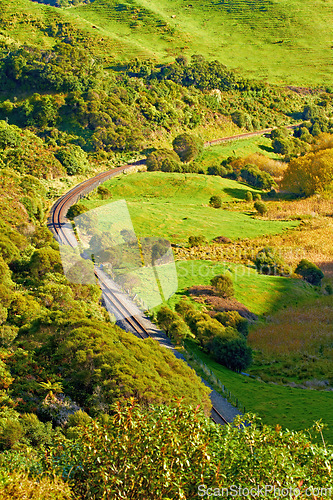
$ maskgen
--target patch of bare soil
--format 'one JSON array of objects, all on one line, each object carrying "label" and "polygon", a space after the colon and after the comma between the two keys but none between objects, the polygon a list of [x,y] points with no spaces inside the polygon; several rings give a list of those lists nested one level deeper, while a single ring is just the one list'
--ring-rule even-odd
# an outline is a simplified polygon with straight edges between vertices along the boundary
[{"label": "patch of bare soil", "polygon": [[210,286],[195,286],[188,289],[189,293],[194,300],[201,303],[204,303],[213,308],[214,312],[236,311],[243,317],[251,321],[255,321],[258,317],[248,309],[240,302],[233,298],[226,299],[220,297],[215,294],[216,293],[214,287]]}]

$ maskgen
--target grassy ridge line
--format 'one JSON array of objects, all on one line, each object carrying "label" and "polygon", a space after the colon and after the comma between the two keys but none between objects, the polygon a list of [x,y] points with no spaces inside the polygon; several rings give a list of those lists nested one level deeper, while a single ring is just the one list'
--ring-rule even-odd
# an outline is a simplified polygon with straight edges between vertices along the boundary
[{"label": "grassy ridge line", "polygon": [[331,37],[330,26],[333,21],[332,1],[324,2],[309,0],[263,0],[259,2],[251,0],[228,0],[216,3],[208,0],[200,0],[188,4],[180,0],[138,0],[131,2],[119,2],[115,0],[96,0],[91,4],[70,9],[71,14],[81,17],[99,25],[112,36],[116,35],[128,37],[131,45],[138,44],[158,60],[165,61],[178,54],[201,53],[210,59],[217,58],[229,67],[245,70],[248,75],[273,82],[281,82],[307,85],[312,84],[333,83],[333,71],[331,65]]}]

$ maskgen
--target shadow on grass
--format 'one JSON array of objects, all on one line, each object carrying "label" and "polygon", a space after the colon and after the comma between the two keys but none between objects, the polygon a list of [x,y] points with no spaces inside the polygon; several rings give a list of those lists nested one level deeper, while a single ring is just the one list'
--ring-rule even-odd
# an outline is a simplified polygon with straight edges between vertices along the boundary
[{"label": "shadow on grass", "polygon": [[263,150],[267,152],[273,153],[274,151],[275,150],[271,147],[263,145],[259,145],[259,149]]},{"label": "shadow on grass", "polygon": [[[245,189],[233,188],[227,188],[227,187],[223,189],[225,193],[237,199],[244,200],[245,200],[246,191]],[[245,184],[243,184],[245,188],[251,191],[255,190],[255,188],[248,186]]]}]

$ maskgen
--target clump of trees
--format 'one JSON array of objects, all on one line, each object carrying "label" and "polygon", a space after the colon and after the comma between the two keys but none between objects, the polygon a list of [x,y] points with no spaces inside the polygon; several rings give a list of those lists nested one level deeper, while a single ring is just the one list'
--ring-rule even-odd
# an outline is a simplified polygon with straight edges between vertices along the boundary
[{"label": "clump of trees", "polygon": [[[237,316],[219,316],[212,318],[207,314],[196,309],[188,300],[182,299],[175,307],[177,313],[180,314],[203,349],[211,355],[216,361],[230,369],[239,372],[244,370],[251,364],[252,358],[252,352],[246,341],[247,330]],[[217,286],[222,285],[218,293],[224,297],[229,296],[232,292],[230,283],[226,280],[221,280],[219,275],[215,281]]]},{"label": "clump of trees", "polygon": [[222,177],[245,182],[251,186],[258,189],[269,190],[273,187],[278,187],[271,174],[258,166],[256,164],[246,163],[240,159],[235,159],[234,157],[230,157],[222,161],[221,165],[213,165],[209,166],[207,171],[208,175],[217,175]]},{"label": "clump of trees", "polygon": [[164,172],[184,172],[195,173],[199,171],[199,166],[193,162],[201,152],[204,143],[198,138],[190,134],[186,133],[177,136],[173,141],[173,150],[165,149],[157,149],[148,154],[146,163],[148,171],[153,171],[160,170]]}]

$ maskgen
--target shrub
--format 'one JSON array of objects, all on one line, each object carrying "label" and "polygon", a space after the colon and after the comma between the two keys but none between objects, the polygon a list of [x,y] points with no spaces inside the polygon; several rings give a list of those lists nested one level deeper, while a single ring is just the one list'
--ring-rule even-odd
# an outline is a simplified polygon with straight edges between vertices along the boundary
[{"label": "shrub", "polygon": [[148,154],[146,163],[148,171],[160,171],[162,170],[166,172],[173,172],[177,171],[180,172],[182,171],[181,166],[179,162],[179,158],[175,152],[171,150],[165,149],[158,149]]},{"label": "shrub", "polygon": [[190,247],[203,246],[207,244],[207,241],[205,237],[203,236],[190,236],[188,239],[189,248]]},{"label": "shrub", "polygon": [[270,174],[264,171],[261,171],[257,166],[253,165],[245,165],[245,167],[241,169],[241,176],[244,181],[250,185],[259,189],[263,189],[267,190],[271,188],[276,185],[275,182]]},{"label": "shrub", "polygon": [[230,277],[226,275],[217,275],[211,279],[211,285],[215,287],[217,291],[219,296],[225,298],[229,298],[233,296],[234,294],[234,288],[233,283]]},{"label": "shrub", "polygon": [[233,241],[229,238],[224,236],[218,236],[213,239],[213,242],[220,244],[228,244],[232,242]]},{"label": "shrub", "polygon": [[253,197],[252,192],[248,191],[247,191],[245,195],[245,199],[247,202],[251,202],[253,201]]},{"label": "shrub", "polygon": [[224,177],[228,174],[228,171],[224,166],[220,165],[213,165],[208,167],[207,172],[208,175],[214,175]]},{"label": "shrub", "polygon": [[220,196],[216,195],[214,195],[210,198],[209,203],[209,205],[215,208],[221,208],[222,204],[222,200]]},{"label": "shrub", "polygon": [[253,200],[256,201],[261,200],[261,195],[259,193],[255,193],[253,196]]},{"label": "shrub", "polygon": [[103,200],[108,199],[112,197],[111,191],[106,187],[102,185],[97,188],[97,193],[100,197]]},{"label": "shrub", "polygon": [[283,259],[279,256],[277,252],[270,247],[266,247],[259,251],[254,260],[254,263],[259,273],[267,275],[289,275],[290,271],[289,267],[284,263]]},{"label": "shrub", "polygon": [[260,215],[263,215],[267,213],[267,209],[266,205],[262,202],[261,201],[257,201],[254,203],[254,207]]},{"label": "shrub", "polygon": [[79,204],[75,204],[70,207],[67,212],[66,217],[72,220],[76,217],[86,212],[87,209],[83,205],[78,203]]},{"label": "shrub", "polygon": [[313,285],[317,286],[321,284],[321,280],[323,279],[324,275],[320,268],[306,259],[302,259],[296,268],[295,272],[300,275],[308,282]]},{"label": "shrub", "polygon": [[187,133],[179,135],[173,140],[173,148],[182,162],[186,163],[190,161],[195,159],[200,153],[202,149],[203,145],[202,141]]},{"label": "shrub", "polygon": [[242,317],[237,311],[228,311],[224,312],[219,312],[213,317],[226,327],[231,327],[235,329],[245,337],[247,337],[249,332],[249,324],[247,319]]},{"label": "shrub", "polygon": [[69,176],[70,175],[83,174],[87,170],[88,166],[87,154],[83,151],[81,147],[77,145],[72,144],[62,148],[55,154],[56,157],[65,168]]}]

